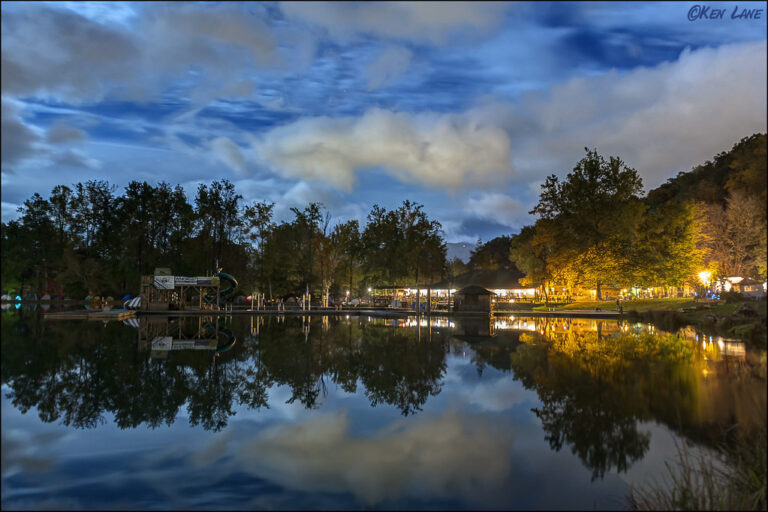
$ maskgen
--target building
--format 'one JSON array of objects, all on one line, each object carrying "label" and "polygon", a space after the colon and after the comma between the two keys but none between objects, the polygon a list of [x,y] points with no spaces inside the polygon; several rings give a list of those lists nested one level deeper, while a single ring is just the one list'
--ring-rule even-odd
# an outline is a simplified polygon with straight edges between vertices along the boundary
[{"label": "building", "polygon": [[472,285],[459,289],[454,295],[454,302],[453,300],[454,311],[461,312],[473,312],[490,313],[492,306],[492,299],[495,293],[479,286]]},{"label": "building", "polygon": [[373,305],[412,308],[417,301],[424,310],[428,300],[431,304],[431,310],[448,310],[454,303],[454,294],[460,289],[471,286],[481,287],[488,291],[492,292],[492,300],[498,305],[505,303],[526,302],[535,302],[538,298],[538,288],[533,286],[524,286],[518,281],[525,275],[517,269],[509,270],[505,269],[489,270],[484,269],[467,272],[453,278],[431,284],[415,285],[404,287],[385,286],[372,288],[371,295]]}]

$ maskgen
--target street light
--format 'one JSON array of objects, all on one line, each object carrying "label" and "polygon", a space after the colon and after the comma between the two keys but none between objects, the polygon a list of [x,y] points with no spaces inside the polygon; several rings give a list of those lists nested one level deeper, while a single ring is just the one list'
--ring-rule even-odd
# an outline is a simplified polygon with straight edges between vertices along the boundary
[{"label": "street light", "polygon": [[701,281],[705,286],[709,284],[711,275],[711,272],[706,270],[699,273],[698,276]]}]

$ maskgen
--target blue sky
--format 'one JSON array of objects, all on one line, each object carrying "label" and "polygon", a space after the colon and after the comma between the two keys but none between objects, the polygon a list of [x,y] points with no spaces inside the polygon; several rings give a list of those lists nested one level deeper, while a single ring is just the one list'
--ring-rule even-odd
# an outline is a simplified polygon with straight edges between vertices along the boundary
[{"label": "blue sky", "polygon": [[[583,155],[585,146],[621,158],[640,173],[647,190],[729,148],[743,137],[766,130],[766,15],[764,3],[404,3],[257,3],[3,2],[2,7],[2,220],[16,218],[15,207],[37,191],[46,197],[54,186],[99,178],[123,187],[131,180],[179,182],[191,196],[198,184],[225,177],[233,181],[246,201],[275,200],[279,218],[290,218],[289,208],[320,200],[337,220],[364,219],[374,203],[393,209],[407,198],[424,204],[428,214],[442,223],[447,242],[484,240],[515,232],[533,219],[527,213],[537,202],[539,187],[548,174],[565,175]],[[726,9],[722,19],[687,19],[695,5]],[[732,11],[761,8],[760,19],[732,19]]]}]

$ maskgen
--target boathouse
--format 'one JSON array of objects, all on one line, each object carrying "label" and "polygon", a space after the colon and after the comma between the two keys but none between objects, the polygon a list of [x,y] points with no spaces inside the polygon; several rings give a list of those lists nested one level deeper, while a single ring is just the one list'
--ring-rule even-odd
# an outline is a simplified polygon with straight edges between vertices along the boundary
[{"label": "boathouse", "polygon": [[454,311],[461,312],[477,312],[490,313],[492,297],[496,294],[482,287],[474,285],[470,285],[459,290],[454,295]]}]

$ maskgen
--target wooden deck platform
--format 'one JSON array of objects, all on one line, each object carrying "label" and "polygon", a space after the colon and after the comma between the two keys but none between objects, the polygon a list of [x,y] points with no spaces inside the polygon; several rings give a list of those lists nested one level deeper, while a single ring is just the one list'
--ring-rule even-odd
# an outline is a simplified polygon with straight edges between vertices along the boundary
[{"label": "wooden deck platform", "polygon": [[45,319],[56,320],[123,320],[136,317],[136,311],[123,309],[113,309],[108,311],[96,310],[84,310],[52,312],[44,314]]}]

